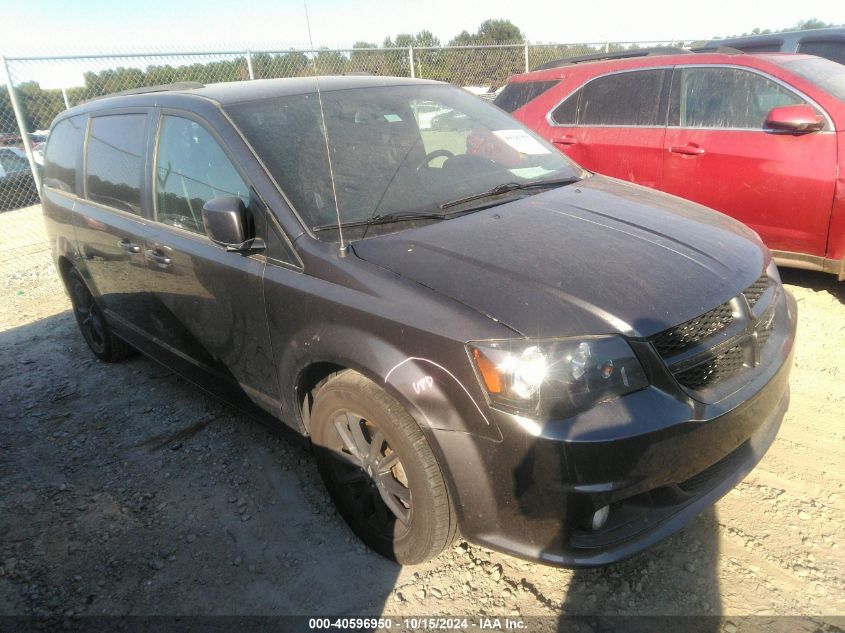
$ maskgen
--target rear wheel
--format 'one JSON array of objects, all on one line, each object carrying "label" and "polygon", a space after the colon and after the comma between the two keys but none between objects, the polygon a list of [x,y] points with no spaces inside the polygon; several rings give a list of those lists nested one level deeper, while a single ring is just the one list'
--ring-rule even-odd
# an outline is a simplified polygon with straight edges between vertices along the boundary
[{"label": "rear wheel", "polygon": [[344,371],[330,377],[316,389],[311,414],[311,431],[320,473],[341,514],[356,534],[370,547],[384,556],[403,564],[418,564],[435,557],[454,540],[456,529],[455,518],[441,470],[420,428],[402,406],[371,381],[353,371]]},{"label": "rear wheel", "polygon": [[76,319],[81,332],[92,352],[100,359],[107,362],[116,362],[132,354],[133,348],[113,334],[99,306],[78,271],[72,268],[67,275],[67,286]]}]

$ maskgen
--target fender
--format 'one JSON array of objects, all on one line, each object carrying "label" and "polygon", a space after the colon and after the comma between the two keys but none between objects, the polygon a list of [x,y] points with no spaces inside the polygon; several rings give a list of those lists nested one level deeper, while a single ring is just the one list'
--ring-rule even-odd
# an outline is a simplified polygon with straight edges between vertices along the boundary
[{"label": "fender", "polygon": [[402,405],[423,429],[457,431],[500,441],[501,433],[487,410],[486,403],[462,347],[454,341],[450,343],[459,353],[444,361],[444,354],[440,351],[437,362],[401,349],[382,338],[374,337],[372,331],[364,331],[350,326],[334,324],[330,327],[314,324],[290,341],[281,353],[279,375],[282,386],[284,419],[295,419],[297,404],[294,397],[299,379],[307,367],[317,362],[331,363],[357,371],[379,385]]}]

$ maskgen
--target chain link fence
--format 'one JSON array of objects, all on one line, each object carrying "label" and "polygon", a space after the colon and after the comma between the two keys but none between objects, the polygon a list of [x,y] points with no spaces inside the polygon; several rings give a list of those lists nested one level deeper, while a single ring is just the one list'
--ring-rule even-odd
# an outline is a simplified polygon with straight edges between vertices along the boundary
[{"label": "chain link fence", "polygon": [[412,77],[439,80],[492,96],[492,92],[503,85],[510,75],[533,69],[552,60],[590,54],[664,46],[685,46],[692,41],[564,44],[531,44],[521,43],[460,47],[371,48],[299,50],[248,49],[220,51],[89,54],[85,55],[0,57],[0,85],[0,112],[0,274],[13,259],[19,271],[21,257],[31,258],[33,266],[49,258],[39,209],[30,207],[38,204],[38,185],[44,149],[51,121],[59,112],[96,97],[126,90],[179,82],[207,83],[321,75],[364,74]]}]

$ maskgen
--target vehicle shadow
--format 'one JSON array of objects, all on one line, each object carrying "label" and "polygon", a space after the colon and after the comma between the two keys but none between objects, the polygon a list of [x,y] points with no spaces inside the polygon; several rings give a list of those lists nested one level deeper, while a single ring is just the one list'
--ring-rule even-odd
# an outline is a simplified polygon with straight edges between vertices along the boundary
[{"label": "vehicle shadow", "polygon": [[70,310],[0,332],[4,361],[0,366],[0,487],[0,560],[17,562],[0,583],[0,602],[6,615],[294,615],[325,616],[381,613],[402,568],[365,548],[337,514],[320,479],[310,449],[287,432],[268,429],[139,354],[115,365],[96,361],[85,345]]},{"label": "vehicle shadow", "polygon": [[839,281],[836,276],[828,273],[791,268],[779,268],[779,272],[784,284],[798,286],[819,292],[827,292],[839,301],[840,303],[845,304],[845,282]]}]

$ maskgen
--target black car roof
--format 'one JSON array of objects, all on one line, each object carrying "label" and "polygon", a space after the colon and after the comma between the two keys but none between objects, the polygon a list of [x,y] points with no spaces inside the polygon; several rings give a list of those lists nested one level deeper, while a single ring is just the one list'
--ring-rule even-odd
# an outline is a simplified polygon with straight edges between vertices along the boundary
[{"label": "black car roof", "polygon": [[[177,101],[184,103],[184,97],[209,99],[224,106],[231,104],[291,95],[316,93],[317,83],[314,77],[297,77],[293,78],[270,79],[217,83],[208,85],[187,83],[148,87],[96,98],[65,111],[60,118],[105,109],[121,107],[139,107],[172,104]],[[405,85],[429,85],[442,83],[437,81],[396,77],[354,75],[350,76],[319,76],[319,89],[325,92],[350,89],[361,89]]]}]

